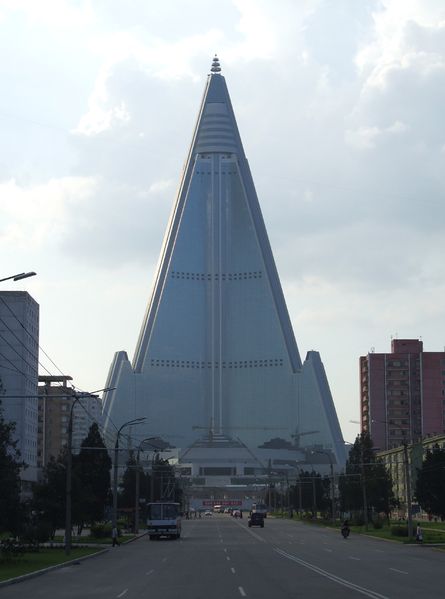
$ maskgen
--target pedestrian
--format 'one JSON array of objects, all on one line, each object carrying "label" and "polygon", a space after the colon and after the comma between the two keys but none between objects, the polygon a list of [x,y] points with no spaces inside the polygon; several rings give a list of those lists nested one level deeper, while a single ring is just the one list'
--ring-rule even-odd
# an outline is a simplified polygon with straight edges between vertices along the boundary
[{"label": "pedestrian", "polygon": [[116,545],[119,546],[118,535],[118,531],[116,527],[113,527],[111,537],[112,535],[112,546],[115,547]]},{"label": "pedestrian", "polygon": [[419,542],[423,542],[423,535],[420,523],[417,523],[416,534],[416,541]]}]

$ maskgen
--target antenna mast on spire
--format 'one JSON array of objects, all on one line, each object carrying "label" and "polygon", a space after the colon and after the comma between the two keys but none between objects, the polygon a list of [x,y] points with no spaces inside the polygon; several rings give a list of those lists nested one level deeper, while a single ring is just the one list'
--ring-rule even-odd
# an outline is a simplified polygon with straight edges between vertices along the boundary
[{"label": "antenna mast on spire", "polygon": [[215,55],[212,62],[211,71],[212,74],[216,74],[221,72],[221,69],[219,60],[216,54]]}]

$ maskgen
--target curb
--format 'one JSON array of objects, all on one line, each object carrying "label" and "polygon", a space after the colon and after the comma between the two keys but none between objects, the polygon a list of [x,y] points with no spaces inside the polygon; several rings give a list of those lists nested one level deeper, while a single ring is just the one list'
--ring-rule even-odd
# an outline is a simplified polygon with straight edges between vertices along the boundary
[{"label": "curb", "polygon": [[[107,547],[99,550],[93,554],[70,560],[42,569],[2,581],[0,581],[0,587],[7,586],[21,582],[39,576],[56,569],[59,569],[68,565],[89,559],[105,553],[109,551],[111,547]],[[131,543],[139,539],[148,534],[148,531],[145,531],[120,544],[125,545]],[[92,545],[82,545],[82,547],[92,548]]]},{"label": "curb", "polygon": [[0,582],[0,588],[25,581],[25,580],[37,577],[53,570],[59,569],[68,565],[80,562],[97,556],[105,553],[109,551],[109,548],[106,548],[94,553],[93,554],[74,559],[42,569],[32,572],[13,578],[8,579]]}]

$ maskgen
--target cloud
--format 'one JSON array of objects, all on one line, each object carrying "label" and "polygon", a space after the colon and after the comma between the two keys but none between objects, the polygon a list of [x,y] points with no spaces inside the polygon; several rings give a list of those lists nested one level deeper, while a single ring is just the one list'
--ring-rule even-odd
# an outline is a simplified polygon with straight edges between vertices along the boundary
[{"label": "cloud", "polygon": [[96,184],[95,178],[89,177],[66,177],[59,179],[50,179],[47,183],[24,186],[12,180],[0,184],[0,197],[8,198],[8,202],[0,202],[0,220],[3,224],[0,229],[0,246],[22,248],[30,250],[46,247],[51,248],[63,239],[70,229],[70,211],[81,213],[81,207],[94,195]]}]

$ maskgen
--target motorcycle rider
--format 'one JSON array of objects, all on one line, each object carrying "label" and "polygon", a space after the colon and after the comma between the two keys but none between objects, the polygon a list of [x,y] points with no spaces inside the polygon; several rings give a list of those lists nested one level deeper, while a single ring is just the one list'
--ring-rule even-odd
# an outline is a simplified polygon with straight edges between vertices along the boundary
[{"label": "motorcycle rider", "polygon": [[350,530],[349,523],[347,519],[343,522],[341,529],[341,532],[344,538],[346,538],[349,536]]}]

